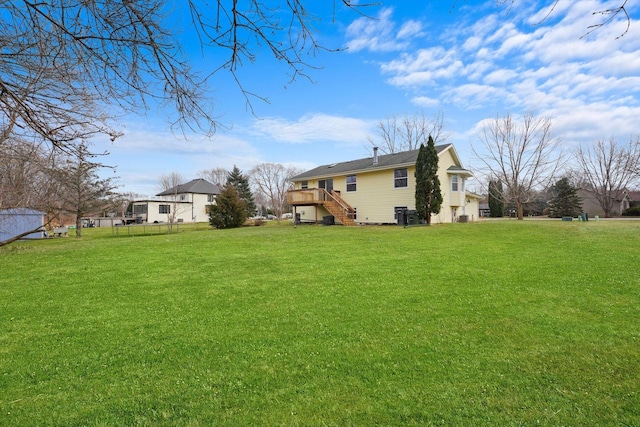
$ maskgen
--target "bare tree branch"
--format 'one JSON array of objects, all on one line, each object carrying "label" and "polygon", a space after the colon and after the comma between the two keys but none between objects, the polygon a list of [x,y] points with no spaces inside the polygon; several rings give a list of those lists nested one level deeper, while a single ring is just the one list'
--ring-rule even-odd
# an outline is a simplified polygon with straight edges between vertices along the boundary
[{"label": "bare tree branch", "polygon": [[602,208],[606,217],[610,217],[614,207],[614,203],[627,191],[632,184],[636,183],[640,175],[638,168],[640,161],[640,137],[624,145],[619,145],[613,137],[606,142],[600,139],[591,147],[579,147],[576,152],[576,158],[579,169],[579,178],[582,183],[583,188],[591,193]]},{"label": "bare tree branch", "polygon": [[426,146],[430,134],[437,145],[445,142],[450,137],[450,133],[444,131],[444,115],[441,111],[428,119],[423,112],[416,114],[410,116],[406,115],[402,117],[395,116],[387,117],[384,121],[380,121],[377,125],[378,137],[377,141],[370,137],[368,139],[371,146],[377,146],[382,153],[389,154],[418,149],[422,143]]},{"label": "bare tree branch", "polygon": [[290,178],[301,172],[294,168],[288,168],[280,164],[268,163],[263,163],[253,168],[250,172],[251,179],[260,192],[268,199],[278,221],[280,221],[286,205],[286,193],[291,187]]},{"label": "bare tree branch", "polygon": [[559,140],[553,137],[551,133],[552,119],[538,116],[530,112],[524,114],[521,121],[517,121],[509,114],[486,121],[483,125],[478,137],[481,143],[479,147],[472,146],[473,152],[484,166],[485,173],[490,179],[500,181],[503,186],[502,199],[506,202],[514,203],[517,209],[518,219],[523,219],[524,205],[529,202],[536,188],[545,188],[553,178],[556,172],[565,162],[559,151]]}]

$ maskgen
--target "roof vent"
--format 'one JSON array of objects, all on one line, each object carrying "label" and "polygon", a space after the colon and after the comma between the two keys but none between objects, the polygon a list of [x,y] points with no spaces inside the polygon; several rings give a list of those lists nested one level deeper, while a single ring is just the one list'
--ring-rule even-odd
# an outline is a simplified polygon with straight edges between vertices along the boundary
[{"label": "roof vent", "polygon": [[373,147],[373,164],[374,166],[378,165],[378,147]]}]

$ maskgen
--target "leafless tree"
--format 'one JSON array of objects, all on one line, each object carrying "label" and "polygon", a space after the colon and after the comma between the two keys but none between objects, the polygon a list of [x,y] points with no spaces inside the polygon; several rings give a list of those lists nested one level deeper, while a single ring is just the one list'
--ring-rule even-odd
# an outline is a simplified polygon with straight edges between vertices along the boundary
[{"label": "leafless tree", "polygon": [[[189,129],[213,133],[218,125],[208,84],[219,71],[231,72],[248,104],[257,95],[245,89],[238,74],[239,66],[256,61],[262,51],[286,65],[293,81],[299,76],[308,76],[310,56],[323,47],[317,40],[313,23],[317,17],[302,0],[272,2],[249,0],[241,5],[235,0],[219,0],[211,2],[187,0],[184,9],[189,12],[187,19],[177,16],[167,0],[130,1],[20,0],[0,0],[0,22],[2,26],[0,60],[0,145],[11,135],[38,136],[55,148],[69,151],[96,134],[108,134],[112,139],[121,135],[112,120],[122,113],[169,106],[168,117],[174,127],[184,130]],[[181,46],[180,38],[184,33],[196,31],[203,56],[212,48],[217,53],[209,57],[220,59],[202,76],[192,69]],[[334,0],[335,4],[358,11],[367,5],[349,0]]]},{"label": "leafless tree", "polygon": [[170,225],[177,221],[176,220],[180,207],[178,199],[179,190],[179,186],[184,183],[184,177],[178,172],[172,172],[170,173],[161,175],[159,185],[161,194],[172,202],[170,206],[170,212],[167,213],[167,218]]},{"label": "leafless tree", "polygon": [[620,199],[640,177],[639,167],[640,163],[640,137],[631,140],[626,144],[620,146],[613,137],[607,142],[599,140],[591,147],[579,147],[576,152],[576,158],[579,170],[579,178],[586,190],[591,193],[602,208],[606,217],[611,217],[615,201]]},{"label": "leafless tree", "polygon": [[251,179],[257,188],[269,201],[276,217],[279,222],[286,206],[286,193],[291,187],[290,178],[302,171],[290,167],[286,167],[280,164],[270,163],[263,163],[253,168],[250,172]]},{"label": "leafless tree", "polygon": [[483,166],[484,173],[491,179],[500,181],[503,185],[502,198],[505,204],[512,203],[516,206],[518,220],[523,218],[524,206],[533,197],[535,188],[545,188],[552,180],[556,172],[563,164],[563,159],[559,150],[559,140],[553,137],[551,132],[552,122],[550,118],[537,116],[532,112],[523,113],[522,121],[515,120],[510,114],[485,121],[478,135],[481,145],[477,148],[472,145],[472,150]]},{"label": "leafless tree", "polygon": [[52,192],[53,183],[46,172],[52,167],[53,159],[39,144],[35,144],[28,141],[9,138],[0,148],[0,209],[6,208],[25,207],[41,209],[47,205],[48,194]]},{"label": "leafless tree", "polygon": [[[606,9],[594,11],[593,10],[592,15],[597,15],[603,17],[602,22],[589,26],[586,33],[581,38],[586,37],[593,32],[611,23],[616,18],[621,15],[623,15],[627,22],[626,29],[615,39],[619,39],[628,33],[631,23],[631,19],[626,7],[628,0],[619,0],[616,6]],[[556,9],[560,0],[553,0],[548,8],[547,13],[543,18],[540,23],[546,21],[553,13]],[[509,4],[511,8],[516,0],[495,0],[500,4]]]},{"label": "leafless tree", "polygon": [[411,115],[406,115],[402,117],[394,116],[388,117],[383,121],[378,122],[377,126],[378,134],[378,140],[369,136],[369,141],[372,146],[378,147],[381,153],[388,154],[418,149],[422,143],[426,146],[430,134],[436,144],[444,143],[449,138],[450,134],[444,131],[444,116],[442,112],[437,113],[432,118],[427,118],[423,111],[419,114]]},{"label": "leafless tree", "polygon": [[83,217],[100,214],[115,204],[113,191],[116,187],[115,178],[101,179],[98,175],[98,171],[105,166],[95,161],[97,156],[91,153],[85,145],[81,145],[52,171],[51,175],[58,181],[60,187],[57,196],[60,210],[75,215],[76,221],[76,237],[82,237]]},{"label": "leafless tree", "polygon": [[221,167],[218,167],[210,169],[201,171],[197,174],[199,178],[205,179],[212,183],[216,185],[221,189],[226,183],[229,172],[228,170]]},{"label": "leafless tree", "polygon": [[[41,146],[28,141],[10,138],[0,145],[0,210],[26,207],[42,211],[48,214],[48,220],[45,226],[54,221],[59,183],[50,174],[54,164],[54,159],[52,155],[43,150]],[[0,242],[0,246],[8,245],[21,238],[39,230],[35,229],[22,233]],[[0,229],[4,229],[4,224],[0,218]]]}]

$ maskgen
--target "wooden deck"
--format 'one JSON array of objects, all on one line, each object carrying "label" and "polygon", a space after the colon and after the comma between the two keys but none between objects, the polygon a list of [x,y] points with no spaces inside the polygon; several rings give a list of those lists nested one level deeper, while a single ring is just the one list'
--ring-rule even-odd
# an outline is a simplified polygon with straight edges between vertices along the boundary
[{"label": "wooden deck", "polygon": [[323,189],[317,188],[312,189],[307,189],[291,190],[287,192],[287,203],[293,206],[322,206],[330,213],[334,216],[335,220],[345,226],[352,226],[356,224],[353,219],[355,210],[345,201],[340,197],[340,193],[334,190],[330,193]]}]

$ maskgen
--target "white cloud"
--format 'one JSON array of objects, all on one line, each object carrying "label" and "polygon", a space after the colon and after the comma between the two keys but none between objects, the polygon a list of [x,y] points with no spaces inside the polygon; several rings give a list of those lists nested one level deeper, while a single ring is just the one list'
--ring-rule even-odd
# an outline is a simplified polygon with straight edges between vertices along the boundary
[{"label": "white cloud", "polygon": [[394,75],[388,80],[392,85],[402,86],[430,85],[439,79],[453,78],[463,65],[454,50],[446,50],[440,47],[421,49],[415,54],[402,54],[400,58],[381,65],[381,72]]},{"label": "white cloud", "polygon": [[392,20],[393,8],[385,8],[379,14],[376,19],[371,19],[367,17],[363,17],[355,20],[348,27],[346,32],[348,52],[357,52],[363,50],[367,50],[375,52],[381,52],[396,51],[406,49],[409,45],[410,40],[422,35],[423,24],[418,21],[410,20],[403,23],[397,31],[396,28],[396,23]]},{"label": "white cloud", "polygon": [[486,107],[487,104],[491,104],[493,100],[503,98],[507,96],[506,92],[502,89],[490,85],[470,84],[466,84],[464,85],[456,86],[445,93],[445,99],[450,102],[460,105],[465,109],[477,109]]},{"label": "white cloud", "polygon": [[372,123],[364,120],[353,118],[317,113],[303,116],[296,121],[292,121],[281,118],[268,118],[254,121],[253,130],[277,142],[300,144],[316,141],[326,141],[351,143],[364,141],[373,127]]},{"label": "white cloud", "polygon": [[426,108],[431,108],[439,105],[440,101],[437,99],[431,98],[424,96],[418,96],[411,99],[411,103],[419,107]]},{"label": "white cloud", "polygon": [[414,38],[423,34],[422,29],[423,31],[423,25],[418,21],[413,20],[409,20],[402,25],[398,32],[396,36],[397,39],[403,39],[408,38],[406,39]]}]

